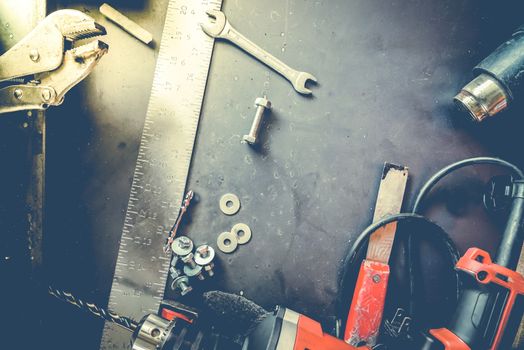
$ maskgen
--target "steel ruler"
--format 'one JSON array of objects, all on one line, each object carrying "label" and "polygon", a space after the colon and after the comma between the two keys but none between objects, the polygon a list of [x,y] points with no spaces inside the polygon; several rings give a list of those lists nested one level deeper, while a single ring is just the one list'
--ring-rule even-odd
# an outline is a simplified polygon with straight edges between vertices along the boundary
[{"label": "steel ruler", "polygon": [[[208,19],[205,11],[209,9],[220,10],[222,0],[170,0],[168,5],[141,142],[131,188],[109,301],[109,308],[115,312],[138,320],[146,314],[158,312],[159,304],[163,298],[170,260],[163,252],[163,245],[170,229],[176,219],[184,194],[213,50],[214,40],[203,33],[199,25]],[[130,334],[106,322],[101,341],[101,349],[131,349]]]}]

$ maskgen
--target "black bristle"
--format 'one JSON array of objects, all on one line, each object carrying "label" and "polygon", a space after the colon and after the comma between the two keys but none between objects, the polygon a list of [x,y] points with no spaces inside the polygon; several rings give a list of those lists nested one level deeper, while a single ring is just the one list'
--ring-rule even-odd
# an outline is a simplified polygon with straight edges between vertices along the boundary
[{"label": "black bristle", "polygon": [[216,321],[214,328],[222,334],[232,336],[238,335],[245,336],[249,334],[253,328],[257,326],[269,314],[266,310],[252,301],[242,296],[218,291],[211,291],[203,294],[203,300],[210,317]]}]

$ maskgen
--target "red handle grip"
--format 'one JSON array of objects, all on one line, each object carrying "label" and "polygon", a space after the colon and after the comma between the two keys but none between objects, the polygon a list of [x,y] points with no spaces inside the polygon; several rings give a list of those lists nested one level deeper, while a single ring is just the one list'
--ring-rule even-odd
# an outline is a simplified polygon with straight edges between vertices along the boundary
[{"label": "red handle grip", "polygon": [[351,345],[356,346],[364,343],[366,346],[375,346],[383,315],[385,299],[390,271],[388,264],[368,260],[364,260],[361,266],[355,289],[351,306],[348,315],[344,336],[344,340]]}]

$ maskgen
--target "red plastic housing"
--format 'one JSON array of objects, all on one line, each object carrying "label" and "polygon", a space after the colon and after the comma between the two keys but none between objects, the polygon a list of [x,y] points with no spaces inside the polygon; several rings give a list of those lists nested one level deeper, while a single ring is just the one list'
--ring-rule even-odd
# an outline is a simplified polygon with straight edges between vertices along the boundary
[{"label": "red plastic housing", "polygon": [[363,342],[369,346],[375,345],[379,332],[382,320],[387,289],[390,270],[389,266],[384,263],[368,260],[364,260],[360,269],[351,306],[349,311],[344,334],[344,339],[348,344],[357,345]]},{"label": "red plastic housing", "polygon": [[456,268],[474,276],[479,283],[486,284],[494,283],[508,289],[509,295],[492,345],[490,350],[496,350],[501,342],[504,330],[505,329],[515,302],[518,295],[524,294],[524,277],[518,272],[493,263],[488,252],[475,248],[470,248],[458,262]]},{"label": "red plastic housing", "polygon": [[[494,283],[508,289],[509,293],[497,331],[493,342],[489,350],[497,350],[500,344],[505,329],[515,302],[518,295],[524,294],[524,277],[518,272],[493,263],[488,252],[475,248],[470,248],[458,262],[456,268],[469,274],[475,277],[479,283],[486,284]],[[431,330],[430,333],[445,346],[445,350],[471,350],[457,335],[444,328]]]},{"label": "red plastic housing", "polygon": [[345,341],[324,333],[319,323],[305,316],[300,315],[298,325],[294,349],[292,350],[371,350],[367,347],[355,347],[348,344]]}]

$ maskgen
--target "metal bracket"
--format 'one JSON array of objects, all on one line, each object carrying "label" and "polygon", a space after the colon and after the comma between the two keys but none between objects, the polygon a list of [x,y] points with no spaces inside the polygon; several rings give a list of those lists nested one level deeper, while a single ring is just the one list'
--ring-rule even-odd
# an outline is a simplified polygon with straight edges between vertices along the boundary
[{"label": "metal bracket", "polygon": [[43,110],[47,109],[51,101],[56,100],[56,94],[55,90],[48,86],[32,85],[12,85],[7,87],[0,89],[0,114],[19,111],[30,110]]}]

